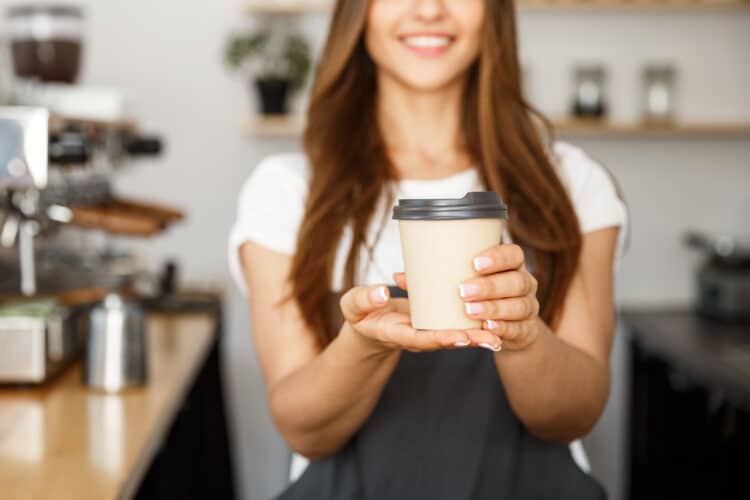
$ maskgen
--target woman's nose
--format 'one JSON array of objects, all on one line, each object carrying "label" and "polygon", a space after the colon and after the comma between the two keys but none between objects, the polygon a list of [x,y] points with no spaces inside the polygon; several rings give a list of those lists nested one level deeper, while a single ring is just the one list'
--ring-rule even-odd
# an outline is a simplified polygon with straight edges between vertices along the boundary
[{"label": "woman's nose", "polygon": [[421,21],[434,21],[442,19],[445,14],[445,9],[444,0],[414,0],[414,13]]}]

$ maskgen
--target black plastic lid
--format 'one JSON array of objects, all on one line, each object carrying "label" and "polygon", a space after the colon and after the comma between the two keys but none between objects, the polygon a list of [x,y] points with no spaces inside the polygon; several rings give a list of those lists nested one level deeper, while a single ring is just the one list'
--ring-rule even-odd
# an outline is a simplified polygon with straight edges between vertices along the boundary
[{"label": "black plastic lid", "polygon": [[494,192],[472,192],[460,199],[400,199],[398,205],[394,208],[393,219],[400,220],[449,220],[507,218],[507,208],[498,194]]}]

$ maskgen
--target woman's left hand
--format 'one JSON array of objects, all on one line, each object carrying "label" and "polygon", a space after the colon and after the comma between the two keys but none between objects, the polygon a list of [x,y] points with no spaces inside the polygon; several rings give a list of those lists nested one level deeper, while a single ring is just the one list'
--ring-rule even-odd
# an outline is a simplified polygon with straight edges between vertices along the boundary
[{"label": "woman's left hand", "polygon": [[[502,342],[489,344],[486,339],[473,338],[471,332],[467,332],[473,344],[497,351],[500,348],[510,350],[519,350],[527,348],[536,340],[540,329],[539,306],[536,296],[538,285],[536,278],[526,270],[524,251],[517,245],[500,244],[484,252],[475,258],[473,264],[480,276],[466,281],[459,286],[458,292],[465,303],[466,313],[470,318],[483,320],[483,329],[496,335]],[[399,287],[406,290],[407,286],[404,273],[395,273],[394,277]]]},{"label": "woman's left hand", "polygon": [[483,329],[496,333],[502,341],[502,348],[508,350],[520,350],[529,347],[536,339],[540,330],[539,310],[540,306],[536,296],[538,285],[536,278],[526,269],[524,252],[519,245],[500,244],[478,255],[473,262],[474,268],[482,276],[465,281],[459,287],[459,294],[465,302],[466,312],[469,317],[483,320]]}]

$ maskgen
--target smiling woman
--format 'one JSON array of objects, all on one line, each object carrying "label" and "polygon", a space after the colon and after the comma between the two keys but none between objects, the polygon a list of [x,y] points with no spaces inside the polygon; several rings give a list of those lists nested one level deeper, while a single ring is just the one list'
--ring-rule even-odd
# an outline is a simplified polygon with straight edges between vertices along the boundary
[{"label": "smiling woman", "polygon": [[[338,0],[313,89],[304,141],[305,154],[277,155],[261,163],[244,186],[230,243],[230,260],[235,276],[249,292],[255,346],[265,375],[273,420],[293,450],[312,461],[307,470],[279,499],[465,500],[530,498],[591,500],[605,497],[602,488],[573,462],[568,444],[589,432],[601,413],[608,395],[608,363],[613,331],[612,269],[620,229],[626,222],[625,209],[604,169],[572,145],[550,142],[541,118],[525,101],[521,91],[513,0]],[[468,192],[488,190],[500,194],[510,209],[506,242],[484,250],[472,260],[476,277],[454,286],[474,329],[416,330],[411,323],[408,302],[390,293],[408,287],[400,252],[398,225],[390,217],[395,198],[461,198]]]}]

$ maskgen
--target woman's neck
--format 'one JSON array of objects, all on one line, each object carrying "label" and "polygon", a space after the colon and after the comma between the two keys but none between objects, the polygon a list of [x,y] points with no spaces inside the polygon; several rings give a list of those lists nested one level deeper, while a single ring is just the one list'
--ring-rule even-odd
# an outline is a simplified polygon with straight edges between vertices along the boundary
[{"label": "woman's neck", "polygon": [[439,90],[428,92],[411,89],[389,76],[380,75],[378,79],[378,116],[382,134],[392,161],[400,178],[428,179],[445,177],[470,168],[473,161],[466,154],[461,131],[461,121],[463,90],[463,83],[459,82]]}]

